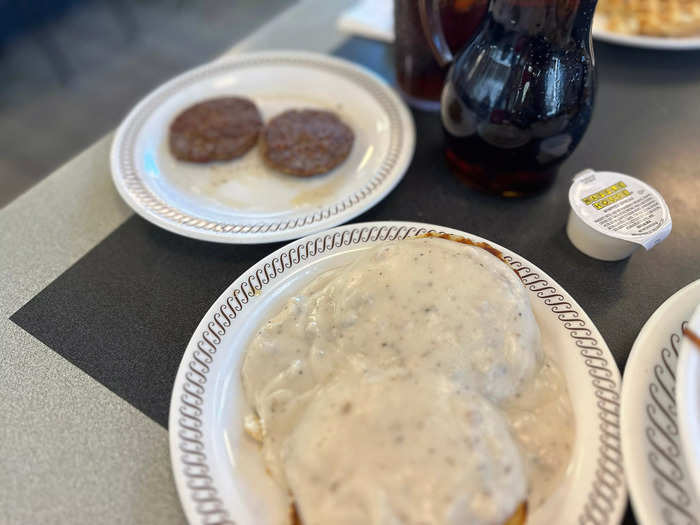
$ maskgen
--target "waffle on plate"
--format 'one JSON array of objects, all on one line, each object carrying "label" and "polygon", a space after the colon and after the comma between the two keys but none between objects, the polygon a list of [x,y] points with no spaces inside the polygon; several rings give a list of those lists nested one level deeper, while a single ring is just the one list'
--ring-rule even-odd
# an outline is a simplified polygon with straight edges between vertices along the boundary
[{"label": "waffle on plate", "polygon": [[616,33],[656,36],[676,37],[700,35],[700,0],[600,0],[598,7],[598,13],[604,16],[607,29]]}]

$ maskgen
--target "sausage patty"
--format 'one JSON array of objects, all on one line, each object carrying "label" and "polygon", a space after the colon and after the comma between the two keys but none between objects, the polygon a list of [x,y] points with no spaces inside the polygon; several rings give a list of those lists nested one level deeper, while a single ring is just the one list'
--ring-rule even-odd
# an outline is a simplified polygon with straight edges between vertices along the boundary
[{"label": "sausage patty", "polygon": [[270,165],[280,171],[299,176],[309,176],[327,172],[342,163],[351,151],[354,140],[354,134],[351,128],[344,123],[332,112],[308,109],[287,111],[270,120],[263,134],[263,156]]},{"label": "sausage patty", "polygon": [[254,147],[263,126],[262,117],[256,105],[249,99],[238,97],[225,97],[213,99],[198,103],[188,108],[178,115],[170,126],[169,145],[172,153],[178,160],[200,163],[229,160],[240,157]]}]

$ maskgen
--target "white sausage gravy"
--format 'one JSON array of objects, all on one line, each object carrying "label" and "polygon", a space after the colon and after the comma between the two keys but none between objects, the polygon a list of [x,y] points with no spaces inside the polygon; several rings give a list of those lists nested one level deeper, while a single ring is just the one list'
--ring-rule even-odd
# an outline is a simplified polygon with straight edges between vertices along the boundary
[{"label": "white sausage gravy", "polygon": [[503,525],[525,500],[530,511],[542,504],[561,479],[569,463],[574,435],[573,415],[564,379],[551,357],[542,349],[539,330],[525,288],[510,267],[485,249],[440,238],[418,238],[378,245],[361,252],[350,265],[328,273],[294,296],[256,332],[246,351],[242,369],[244,390],[253,412],[245,421],[247,431],[262,442],[262,450],[269,472],[290,494],[303,525],[397,524]]}]

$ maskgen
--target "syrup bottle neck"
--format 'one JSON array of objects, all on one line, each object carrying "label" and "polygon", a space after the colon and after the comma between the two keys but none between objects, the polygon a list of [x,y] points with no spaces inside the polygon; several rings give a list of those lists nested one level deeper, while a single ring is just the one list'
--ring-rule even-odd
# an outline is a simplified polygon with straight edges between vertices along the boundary
[{"label": "syrup bottle neck", "polygon": [[562,44],[570,40],[579,41],[587,40],[589,37],[596,0],[490,0],[488,15],[489,23],[502,27],[505,31],[531,37],[540,36],[557,43]]}]

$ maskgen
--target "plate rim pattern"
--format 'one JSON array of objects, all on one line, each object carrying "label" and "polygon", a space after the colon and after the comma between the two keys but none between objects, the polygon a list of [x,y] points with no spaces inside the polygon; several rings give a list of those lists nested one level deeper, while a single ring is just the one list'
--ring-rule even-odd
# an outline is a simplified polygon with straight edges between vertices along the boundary
[{"label": "plate rim pattern", "polygon": [[[167,82],[149,94],[129,113],[116,133],[112,146],[112,175],[118,189],[123,190],[129,198],[146,212],[154,215],[174,228],[183,227],[197,231],[239,235],[256,234],[273,234],[315,225],[319,227],[332,226],[328,221],[350,219],[345,213],[356,208],[358,214],[365,210],[360,205],[389,179],[388,192],[404,176],[400,173],[395,181],[389,178],[399,166],[404,148],[413,149],[415,133],[410,115],[397,96],[381,78],[360,66],[335,57],[310,52],[262,51],[243,54],[209,63],[184,73]],[[141,129],[161,104],[183,88],[196,83],[213,74],[257,66],[262,64],[299,65],[334,73],[353,83],[370,94],[384,110],[389,121],[389,145],[378,169],[362,186],[337,201],[322,208],[299,214],[289,214],[279,219],[244,222],[223,222],[188,213],[170,205],[149,189],[136,168],[134,148]],[[402,113],[408,118],[410,129],[404,131]],[[242,242],[252,242],[251,238]]]},{"label": "plate rim pattern", "polygon": [[[663,504],[661,514],[667,525],[675,525],[674,517],[686,519],[686,525],[696,525],[700,523],[689,511],[693,499],[681,484],[685,480],[691,481],[685,472],[686,466],[682,461],[683,455],[677,418],[677,406],[675,394],[676,378],[676,368],[678,361],[683,328],[687,325],[687,321],[682,321],[681,325],[668,335],[668,344],[661,347],[657,354],[657,358],[653,368],[653,376],[647,387],[648,398],[645,404],[645,435],[649,448],[645,458],[657,476],[653,481],[653,488],[659,499]],[[675,360],[674,364],[668,363],[671,358]]]},{"label": "plate rim pattern", "polygon": [[[355,224],[316,234],[290,243],[254,265],[234,281],[235,287],[231,293],[220,296],[202,321],[208,320],[204,328],[195,332],[183,357],[173,391],[170,413],[171,450],[179,455],[171,458],[176,481],[181,473],[186,479],[187,493],[178,485],[182,498],[188,498],[201,523],[221,525],[237,525],[230,518],[211,476],[205,449],[202,415],[206,381],[220,344],[238,315],[254,297],[276,278],[303,261],[339,248],[371,242],[399,240],[429,232],[450,233],[451,229],[429,224],[392,222],[388,223],[376,222]],[[587,495],[583,511],[575,520],[579,524],[607,525],[620,516],[626,500],[626,486],[622,461],[620,425],[620,393],[619,371],[604,341],[600,342],[587,322],[588,317],[573,299],[567,300],[568,293],[527,264],[504,250],[503,255],[528,289],[553,312],[571,337],[587,369],[596,400],[599,423],[595,480]],[[184,366],[186,370],[180,391],[176,388]],[[177,447],[173,440],[173,431],[177,437]],[[193,342],[196,348],[189,354]]]}]

